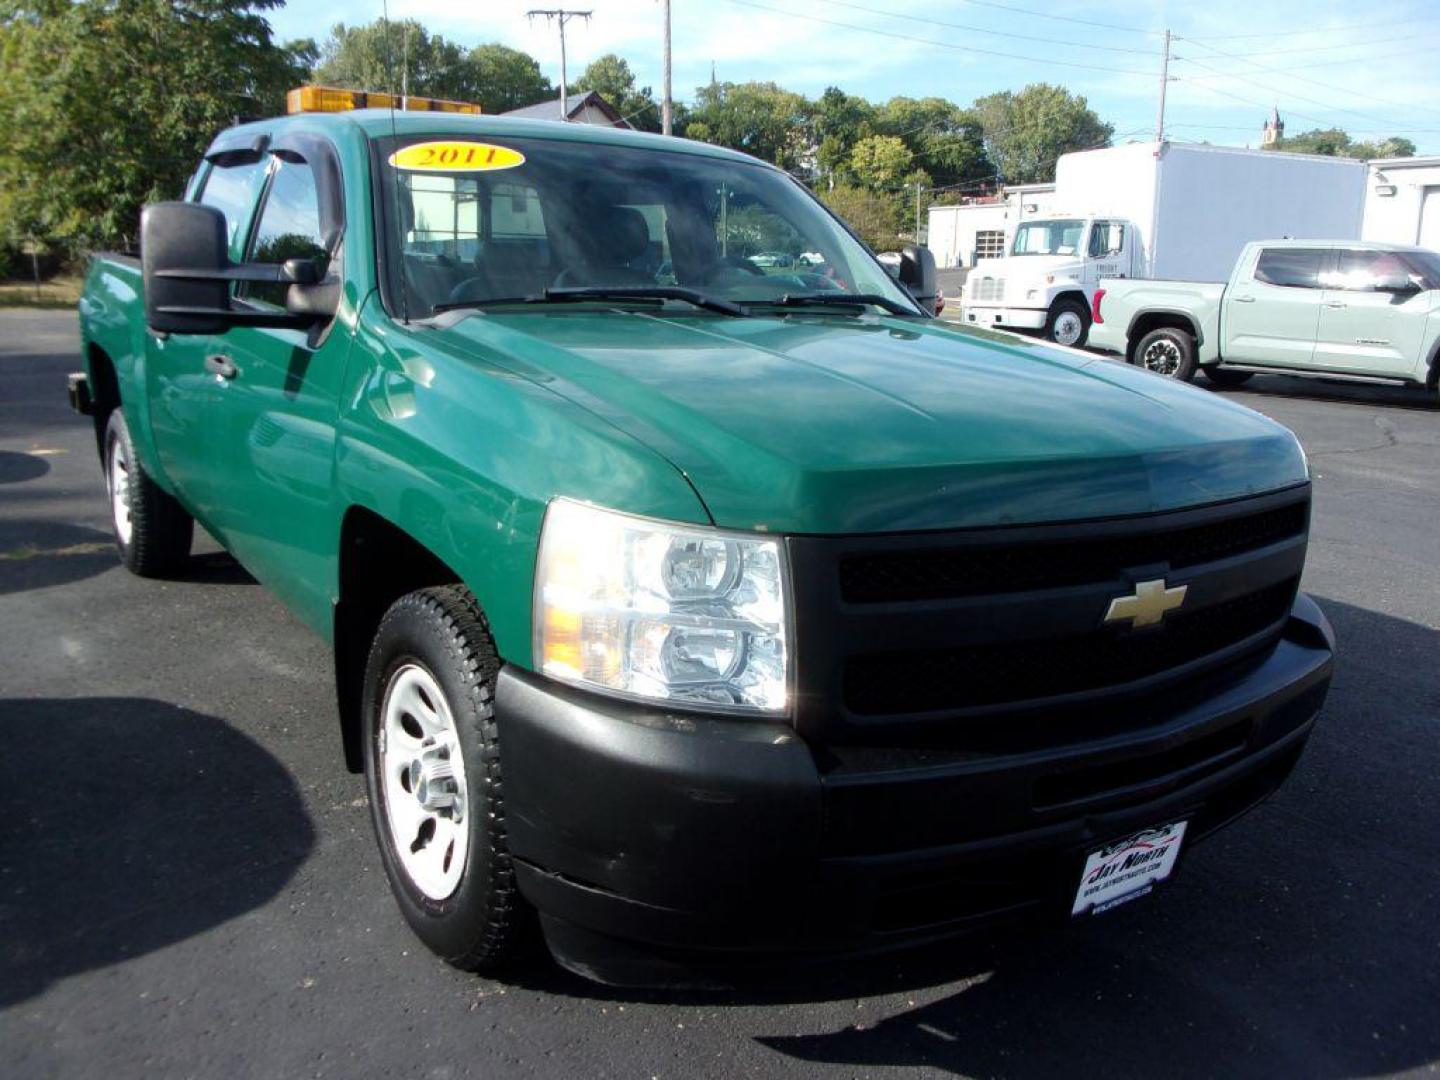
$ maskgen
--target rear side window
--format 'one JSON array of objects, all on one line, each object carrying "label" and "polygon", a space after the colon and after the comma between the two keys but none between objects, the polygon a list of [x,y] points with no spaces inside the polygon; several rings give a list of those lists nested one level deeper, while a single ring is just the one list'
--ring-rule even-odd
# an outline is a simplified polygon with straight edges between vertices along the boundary
[{"label": "rear side window", "polygon": [[[277,167],[271,179],[252,238],[247,261],[263,263],[282,263],[293,258],[307,258],[316,260],[321,277],[326,272],[329,257],[321,232],[317,184],[312,169],[305,163],[277,159]],[[280,283],[247,283],[240,295],[279,306],[284,306],[288,286]]]},{"label": "rear side window", "polygon": [[1320,271],[1331,252],[1321,249],[1304,249],[1282,248],[1263,251],[1258,260],[1254,275],[1256,281],[1276,286],[1313,289],[1318,288]]},{"label": "rear side window", "polygon": [[1337,265],[1333,273],[1324,276],[1330,288],[1352,291],[1374,291],[1408,281],[1414,271],[1399,253],[1383,251],[1342,249],[1338,254]]},{"label": "rear side window", "polygon": [[260,170],[259,161],[227,166],[217,165],[211,168],[197,201],[219,209],[224,215],[227,227],[227,237],[232,249],[254,203],[256,179]]}]

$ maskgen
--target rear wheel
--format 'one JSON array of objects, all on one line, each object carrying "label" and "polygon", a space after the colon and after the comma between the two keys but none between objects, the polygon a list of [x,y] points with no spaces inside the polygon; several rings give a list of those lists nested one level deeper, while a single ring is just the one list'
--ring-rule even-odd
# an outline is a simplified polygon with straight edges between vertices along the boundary
[{"label": "rear wheel", "polygon": [[1171,327],[1162,327],[1145,335],[1136,347],[1133,362],[1157,374],[1188,383],[1193,377],[1196,369],[1194,337],[1186,331]]},{"label": "rear wheel", "polygon": [[1201,368],[1208,380],[1219,387],[1228,388],[1241,386],[1252,378],[1254,373],[1223,368],[1216,365],[1212,365]]},{"label": "rear wheel", "polygon": [[500,750],[494,708],[494,689],[500,663],[481,610],[472,595],[460,585],[420,589],[395,602],[381,621],[370,652],[365,675],[363,714],[367,727],[365,763],[372,818],[387,876],[401,911],[421,941],[449,963],[468,970],[493,971],[510,956],[519,937],[525,908],[516,888],[506,837]]},{"label": "rear wheel", "polygon": [[148,475],[139,460],[122,410],[116,407],[110,414],[104,436],[104,464],[116,543],[123,563],[131,572],[144,577],[161,577],[173,573],[183,565],[189,554],[193,536],[193,519],[173,497],[162,491]]},{"label": "rear wheel", "polygon": [[1090,327],[1090,314],[1085,304],[1076,298],[1064,298],[1057,301],[1050,310],[1045,329],[1045,338],[1058,344],[1074,347],[1084,346]]}]

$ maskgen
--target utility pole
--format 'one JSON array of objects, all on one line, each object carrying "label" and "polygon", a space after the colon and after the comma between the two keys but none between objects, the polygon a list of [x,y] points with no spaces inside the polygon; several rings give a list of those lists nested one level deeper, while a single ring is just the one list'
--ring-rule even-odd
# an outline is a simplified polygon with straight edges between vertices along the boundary
[{"label": "utility pole", "polygon": [[569,122],[568,100],[568,80],[565,26],[570,20],[578,17],[588,22],[592,14],[592,10],[540,9],[531,9],[526,14],[529,19],[539,16],[546,18],[547,22],[553,21],[558,25],[561,63],[560,101],[561,121]]},{"label": "utility pole", "polygon": [[1168,66],[1170,58],[1171,33],[1168,28],[1164,33],[1163,56],[1156,133],[1155,138],[1157,145],[1163,141],[1164,137],[1166,94],[1169,80],[1168,71]]},{"label": "utility pole", "polygon": [[672,134],[672,60],[671,37],[671,0],[662,0],[663,16],[662,85],[662,134],[668,136]]},{"label": "utility pole", "polygon": [[915,222],[915,242],[918,246],[921,242],[921,202],[923,187],[922,183],[917,181],[916,185]]},{"label": "utility pole", "polygon": [[402,83],[401,96],[401,110],[408,110],[408,82],[410,31],[411,27],[407,21],[403,43]]}]

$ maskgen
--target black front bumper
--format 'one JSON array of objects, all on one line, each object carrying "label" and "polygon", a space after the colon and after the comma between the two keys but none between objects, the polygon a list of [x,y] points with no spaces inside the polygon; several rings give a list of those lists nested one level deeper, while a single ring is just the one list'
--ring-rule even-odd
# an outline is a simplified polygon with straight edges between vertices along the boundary
[{"label": "black front bumper", "polygon": [[717,951],[865,951],[906,945],[1025,915],[1067,914],[1087,851],[1107,841],[1156,824],[1188,819],[1187,845],[1243,813],[1276,789],[1297,761],[1330,684],[1334,636],[1316,604],[1301,595],[1279,642],[1264,659],[1216,679],[1160,724],[1023,752],[945,754],[907,748],[813,747],[784,726],[671,713],[572,692],[512,667],[502,671],[497,693],[509,837],[523,894],[556,926],[653,947]]}]

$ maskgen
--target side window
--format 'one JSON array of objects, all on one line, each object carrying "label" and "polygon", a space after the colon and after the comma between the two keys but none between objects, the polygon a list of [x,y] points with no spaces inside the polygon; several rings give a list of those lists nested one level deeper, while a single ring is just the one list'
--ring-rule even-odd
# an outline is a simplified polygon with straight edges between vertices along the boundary
[{"label": "side window", "polygon": [[255,183],[260,170],[258,161],[230,166],[213,165],[205,179],[197,201],[221,210],[226,219],[228,240],[233,250],[240,229],[244,226],[254,202]]},{"label": "side window", "polygon": [[1350,291],[1373,291],[1407,281],[1412,271],[1403,258],[1394,252],[1341,249],[1338,253],[1338,262],[1334,273],[1325,275],[1327,287]]},{"label": "side window", "polygon": [[1271,285],[1295,288],[1315,289],[1319,287],[1319,272],[1324,260],[1330,255],[1327,250],[1280,248],[1264,250],[1259,257],[1254,274],[1255,281]]},{"label": "side window", "polygon": [[1088,249],[1089,256],[1095,258],[1104,257],[1112,253],[1120,253],[1123,247],[1124,224],[1116,221],[1096,221],[1092,227]]},{"label": "side window", "polygon": [[[276,164],[251,239],[247,261],[263,263],[282,263],[293,258],[310,258],[316,260],[321,275],[326,271],[329,257],[321,233],[317,186],[312,169],[304,163],[276,159]],[[245,283],[240,294],[246,298],[284,307],[288,286],[280,283]]]}]

